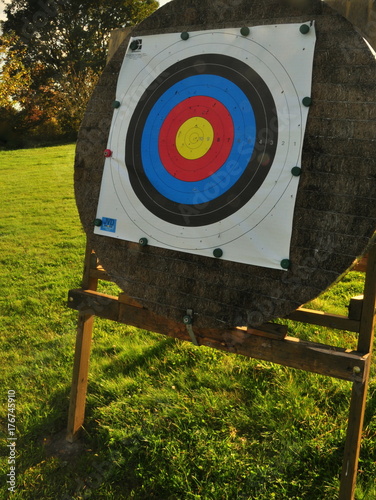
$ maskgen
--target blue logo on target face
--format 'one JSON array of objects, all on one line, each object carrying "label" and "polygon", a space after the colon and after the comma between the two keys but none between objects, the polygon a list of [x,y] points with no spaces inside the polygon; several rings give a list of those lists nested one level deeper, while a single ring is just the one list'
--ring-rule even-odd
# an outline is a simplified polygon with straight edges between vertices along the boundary
[{"label": "blue logo on target face", "polygon": [[116,229],[117,219],[107,218],[108,217],[103,217],[102,220],[102,224],[100,228],[103,231],[114,233],[116,232]]}]

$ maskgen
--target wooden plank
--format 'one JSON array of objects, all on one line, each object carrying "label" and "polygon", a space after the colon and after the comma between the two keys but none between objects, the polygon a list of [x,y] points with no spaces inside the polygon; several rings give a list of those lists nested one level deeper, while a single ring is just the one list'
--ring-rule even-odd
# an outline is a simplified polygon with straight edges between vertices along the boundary
[{"label": "wooden plank", "polygon": [[[73,442],[76,438],[79,430],[84,422],[88,376],[91,343],[94,321],[94,316],[90,310],[85,311],[80,311],[78,321],[75,350],[69,410],[68,415],[67,435],[66,438],[69,442]],[[93,291],[97,291],[98,279],[90,274],[92,268],[97,266],[97,259],[88,242],[86,244],[84,267],[82,286]]]},{"label": "wooden plank", "polygon": [[358,333],[360,328],[360,321],[352,320],[345,316],[331,314],[320,311],[312,310],[304,308],[300,308],[285,317],[291,320],[336,329],[344,330]]},{"label": "wooden plank", "polygon": [[267,338],[272,338],[277,340],[281,340],[285,339],[287,335],[288,329],[287,325],[283,325],[272,323],[267,323],[262,325],[257,329],[249,328],[245,330],[250,334],[261,336]]},{"label": "wooden plank", "polygon": [[375,322],[376,300],[376,245],[374,243],[369,255],[367,269],[364,291],[364,296],[358,344],[358,352],[365,353],[369,356],[369,362],[365,367],[364,378],[364,382],[355,382],[353,386],[350,406],[349,419],[342,470],[339,500],[354,500],[362,434],[367,397],[372,351],[374,338]]},{"label": "wooden plank", "polygon": [[364,295],[359,295],[350,299],[349,310],[349,319],[360,321],[362,316],[362,312]]},{"label": "wooden plank", "polygon": [[366,272],[367,268],[368,256],[365,256],[358,261],[351,270],[353,271],[362,272]]},{"label": "wooden plank", "polygon": [[86,289],[97,290],[98,282],[98,277],[92,276],[91,272],[93,268],[97,267],[97,258],[95,254],[92,250],[87,240],[86,245],[84,267],[82,286],[82,288]]},{"label": "wooden plank", "polygon": [[77,437],[78,432],[83,424],[84,420],[85,409],[88,378],[89,363],[94,316],[81,313],[79,316],[76,341],[74,362],[68,419],[67,433],[66,440],[72,443]]},{"label": "wooden plank", "polygon": [[90,269],[90,277],[94,278],[95,279],[104,281],[113,282],[114,281],[112,277],[102,268],[93,268],[95,269]]},{"label": "wooden plank", "polygon": [[[216,330],[197,328],[193,326],[194,332],[200,344],[222,350],[272,362],[287,366],[346,380],[362,382],[364,378],[364,371],[369,358],[356,352],[326,345],[303,341],[288,336],[283,340],[255,335],[239,328]],[[71,308],[82,311],[90,311],[97,316],[133,326],[184,340],[190,340],[189,334],[183,322],[179,323],[169,320],[150,311],[119,302],[117,298],[89,291],[77,290],[70,290],[68,304]]]},{"label": "wooden plank", "polygon": [[367,269],[364,291],[364,296],[361,321],[358,344],[358,350],[361,352],[368,353],[372,352],[374,335],[375,323],[376,295],[376,243],[374,243],[369,255]]},{"label": "wooden plank", "polygon": [[124,293],[120,293],[118,297],[119,302],[130,305],[135,307],[142,308],[144,307],[138,302]]},{"label": "wooden plank", "polygon": [[341,482],[339,500],[354,500],[355,496],[355,491],[361,442],[368,388],[369,376],[369,368],[367,368],[366,380],[363,382],[357,382],[353,384],[349,415],[348,426],[343,463],[341,477]]}]

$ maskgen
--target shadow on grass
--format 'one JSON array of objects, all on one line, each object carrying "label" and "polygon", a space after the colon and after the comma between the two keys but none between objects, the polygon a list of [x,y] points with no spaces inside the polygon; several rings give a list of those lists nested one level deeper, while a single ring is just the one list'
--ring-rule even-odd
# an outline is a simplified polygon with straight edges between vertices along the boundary
[{"label": "shadow on grass", "polygon": [[[246,500],[274,498],[278,500],[335,500],[338,495],[338,479],[342,461],[343,443],[338,432],[329,435],[324,445],[315,446],[315,439],[302,439],[303,433],[289,435],[288,422],[276,422],[273,413],[265,413],[262,419],[253,410],[257,398],[256,385],[261,391],[277,379],[273,370],[250,369],[236,376],[236,381],[243,387],[245,377],[249,381],[245,391],[237,391],[238,405],[243,408],[244,420],[228,418],[223,400],[231,397],[230,389],[220,392],[222,400],[213,411],[208,400],[204,401],[194,393],[187,408],[187,418],[183,418],[182,407],[171,406],[168,419],[162,414],[141,411],[135,415],[124,415],[124,422],[112,421],[112,415],[99,412],[93,403],[87,407],[85,431],[76,445],[67,445],[64,440],[68,411],[69,387],[54,391],[44,405],[50,409],[46,417],[35,422],[18,442],[20,456],[18,470],[21,480],[15,500],[40,500],[127,499],[145,500],[150,499],[173,500],[197,499],[212,500]],[[142,369],[147,373],[154,359],[162,359],[174,344],[174,339],[166,339],[151,346],[145,346],[142,352],[130,353],[119,359],[115,349],[110,365],[104,371],[104,378],[132,375]],[[107,405],[119,398],[92,380],[88,391]],[[279,396],[280,403],[288,403],[288,397]],[[236,435],[230,438],[231,424]],[[171,348],[170,357],[177,355]],[[169,360],[163,365],[169,368]],[[182,391],[182,398],[188,397]]]},{"label": "shadow on grass", "polygon": [[161,359],[164,354],[176,343],[175,339],[171,338],[162,338],[164,339],[159,341],[150,347],[146,347],[141,353],[134,353],[130,352],[125,354],[123,358],[112,359],[110,365],[103,370],[103,372],[106,376],[111,377],[118,375],[133,375],[138,369],[147,367],[153,359]]}]

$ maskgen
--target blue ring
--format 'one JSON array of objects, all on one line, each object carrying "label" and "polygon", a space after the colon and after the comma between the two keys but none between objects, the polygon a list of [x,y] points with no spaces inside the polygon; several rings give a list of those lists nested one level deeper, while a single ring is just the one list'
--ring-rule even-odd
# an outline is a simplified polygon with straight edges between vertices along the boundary
[{"label": "blue ring", "polygon": [[[237,85],[225,78],[215,75],[205,74],[186,78],[173,85],[160,97],[151,110],[147,118],[142,135],[141,147],[142,161],[145,174],[150,182],[163,196],[172,201],[189,205],[210,202],[227,192],[240,179],[247,167],[254,150],[256,139],[256,120],[252,106],[244,92]],[[159,156],[159,133],[167,116],[174,107],[184,100],[194,96],[208,96],[216,99],[224,105],[232,116],[234,127],[234,142],[230,153],[224,165],[210,177],[196,182],[187,182],[174,178],[164,167]]]}]

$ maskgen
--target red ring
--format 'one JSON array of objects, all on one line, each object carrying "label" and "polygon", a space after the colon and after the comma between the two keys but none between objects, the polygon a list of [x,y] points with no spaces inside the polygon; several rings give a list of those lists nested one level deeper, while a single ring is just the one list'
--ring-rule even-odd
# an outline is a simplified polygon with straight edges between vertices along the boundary
[{"label": "red ring", "polygon": [[[193,182],[202,180],[211,176],[223,166],[231,151],[234,139],[234,127],[232,118],[228,110],[219,100],[206,96],[195,96],[184,100],[175,107],[167,116],[160,130],[159,137],[159,153],[162,164],[172,176],[182,181]],[[183,157],[176,148],[176,135],[181,126],[189,119],[197,116],[202,117],[209,121],[214,131],[214,138],[212,146],[206,154],[197,160],[190,160]]]}]

